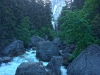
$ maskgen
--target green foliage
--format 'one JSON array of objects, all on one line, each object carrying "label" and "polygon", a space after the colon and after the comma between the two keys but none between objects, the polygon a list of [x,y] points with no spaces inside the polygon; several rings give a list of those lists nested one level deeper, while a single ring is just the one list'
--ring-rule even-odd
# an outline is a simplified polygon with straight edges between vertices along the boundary
[{"label": "green foliage", "polygon": [[90,21],[90,25],[92,26],[93,36],[96,38],[100,39],[100,30],[99,32],[100,28],[100,1],[98,0],[86,0],[85,4],[83,8],[83,12],[86,14],[88,14],[87,19],[91,20]]},{"label": "green foliage", "polygon": [[94,37],[99,38],[100,40],[100,14],[97,14],[94,18],[92,22],[91,21],[93,33]]},{"label": "green foliage", "polygon": [[35,30],[37,29],[31,30],[31,36],[34,35],[39,36],[43,38],[45,38],[46,34],[48,36],[49,40],[53,40],[54,34],[55,36],[55,31],[48,27],[49,28],[45,27],[42,27],[41,30]]},{"label": "green foliage", "polygon": [[84,2],[87,0],[74,0],[74,2],[72,4],[74,10],[75,8],[78,9],[82,9],[83,5],[84,7]]},{"label": "green foliage", "polygon": [[25,45],[27,45],[29,43],[30,39],[30,35],[31,35],[29,31],[30,27],[29,22],[30,24],[29,17],[25,17],[24,20],[23,18],[21,22],[19,26],[18,24],[18,27],[16,29],[16,33],[15,37],[20,40],[24,41]]},{"label": "green foliage", "polygon": [[70,60],[74,59],[84,48],[91,44],[96,43],[98,44],[99,43],[99,39],[93,36],[93,32],[92,28],[91,21],[88,17],[90,14],[89,12],[87,13],[86,14],[84,9],[82,10],[72,10],[74,11],[69,10],[63,11],[66,13],[64,17],[63,15],[59,20],[60,20],[60,25],[61,23],[60,28],[61,28],[59,32],[59,36],[63,39],[61,40],[66,40],[66,43],[69,44],[74,43],[76,46],[76,50],[75,50],[70,58]]},{"label": "green foliage", "polygon": [[[60,30],[59,32],[59,36],[63,39],[61,40],[66,40],[67,45],[68,44],[73,43],[76,45],[76,48],[72,55],[69,59],[72,60],[86,47],[91,44],[96,43],[96,44],[100,44],[100,31],[99,33],[100,27],[100,2],[99,0],[74,0],[73,5],[74,6],[76,6],[76,8],[75,10],[75,7],[73,11],[64,9],[62,12],[62,14],[58,21],[59,21]],[[77,9],[82,9],[80,10],[76,10]],[[80,2],[80,3],[77,2],[81,1]],[[80,5],[81,3],[82,5],[82,6]],[[85,3],[83,2],[85,1]],[[83,5],[84,3],[84,7]]]},{"label": "green foliage", "polygon": [[22,40],[25,44],[26,46],[30,40],[30,37],[33,35],[38,35],[43,37],[46,34],[50,35],[48,29],[49,27],[51,30],[51,14],[50,1],[46,2],[46,6],[44,8],[44,4],[42,0],[38,0],[38,2],[35,1],[37,0],[31,0],[31,2],[28,0],[0,0],[0,40],[1,38],[0,43],[0,50],[4,48],[7,45],[12,42],[13,39],[16,38]]}]

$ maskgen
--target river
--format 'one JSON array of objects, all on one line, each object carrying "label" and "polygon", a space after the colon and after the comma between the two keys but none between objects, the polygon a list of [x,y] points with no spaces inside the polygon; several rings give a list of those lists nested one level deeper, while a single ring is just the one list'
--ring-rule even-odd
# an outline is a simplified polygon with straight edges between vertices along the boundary
[{"label": "river", "polygon": [[[23,62],[39,62],[39,61],[36,57],[36,50],[35,50],[29,49],[31,50],[24,52],[26,53],[17,57],[14,57],[12,61],[7,63],[2,63],[0,67],[0,75],[15,75],[16,70],[19,65]],[[67,75],[66,72],[67,70],[63,67],[65,66],[61,66],[61,69],[62,75]],[[43,62],[43,64],[45,67],[48,63],[49,62]]]}]

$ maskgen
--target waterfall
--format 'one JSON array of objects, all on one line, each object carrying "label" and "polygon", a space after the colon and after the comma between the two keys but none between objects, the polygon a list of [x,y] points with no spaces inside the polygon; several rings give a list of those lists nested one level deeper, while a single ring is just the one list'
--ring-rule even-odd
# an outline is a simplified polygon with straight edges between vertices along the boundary
[{"label": "waterfall", "polygon": [[59,16],[60,16],[62,9],[66,4],[65,1],[67,0],[51,0],[51,6],[52,10],[51,8],[52,14],[52,22],[53,28],[56,32],[57,31],[58,23],[57,21]]}]

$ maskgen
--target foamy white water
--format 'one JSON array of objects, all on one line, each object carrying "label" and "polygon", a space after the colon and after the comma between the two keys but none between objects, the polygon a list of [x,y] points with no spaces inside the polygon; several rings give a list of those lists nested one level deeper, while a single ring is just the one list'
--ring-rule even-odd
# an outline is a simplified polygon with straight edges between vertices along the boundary
[{"label": "foamy white water", "polygon": [[67,75],[66,72],[67,74],[67,69],[64,68],[64,66],[61,66],[61,71],[62,75]]},{"label": "foamy white water", "polygon": [[[0,67],[0,75],[15,75],[16,70],[19,65],[23,62],[39,62],[39,61],[36,57],[36,50],[34,50],[30,49],[32,50],[28,51],[24,54],[20,56],[13,58],[14,59],[10,62],[5,64],[6,63],[2,63]],[[62,75],[68,75],[66,74],[66,70],[63,66],[61,67]],[[49,62],[43,62],[43,64],[45,67],[48,63]]]},{"label": "foamy white water", "polygon": [[29,51],[28,51],[24,54],[20,56],[13,58],[14,59],[10,62],[6,64],[4,63],[1,64],[0,69],[0,75],[15,75],[16,70],[19,65],[23,62],[38,62],[38,60],[36,58],[36,51],[35,50],[31,50]]}]

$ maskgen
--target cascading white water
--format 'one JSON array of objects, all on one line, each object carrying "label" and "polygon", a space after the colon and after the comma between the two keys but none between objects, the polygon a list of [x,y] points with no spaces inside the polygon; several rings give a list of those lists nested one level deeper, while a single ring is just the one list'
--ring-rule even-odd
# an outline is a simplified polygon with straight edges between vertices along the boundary
[{"label": "cascading white water", "polygon": [[[13,58],[13,60],[11,62],[7,63],[2,63],[0,67],[0,75],[15,75],[16,70],[19,65],[23,62],[39,62],[39,61],[36,57],[36,50],[32,50],[32,48],[30,51],[26,51],[26,53],[20,56]],[[62,75],[66,75],[66,71],[67,71],[64,67],[64,66],[61,67]],[[45,67],[48,63],[49,62],[43,62],[43,64]]]},{"label": "cascading white water", "polygon": [[53,13],[52,16],[52,24],[55,31],[56,28],[54,27],[58,27],[54,25],[57,25],[57,20],[61,13],[62,8],[66,5],[65,0],[51,0],[51,4],[52,12]]},{"label": "cascading white water", "polygon": [[34,50],[30,50],[28,53],[28,51],[24,54],[20,56],[13,58],[14,59],[10,62],[6,64],[7,63],[2,63],[0,67],[0,75],[15,75],[16,70],[19,65],[23,62],[38,62],[38,61],[35,56],[36,55],[36,51]]}]

